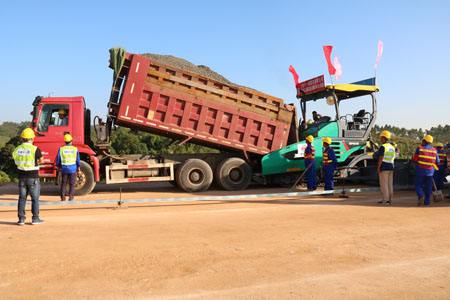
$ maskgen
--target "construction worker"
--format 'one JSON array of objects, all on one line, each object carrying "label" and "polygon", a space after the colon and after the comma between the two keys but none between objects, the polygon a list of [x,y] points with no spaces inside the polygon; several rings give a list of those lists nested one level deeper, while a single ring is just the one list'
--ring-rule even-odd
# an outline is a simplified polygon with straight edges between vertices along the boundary
[{"label": "construction worker", "polygon": [[432,192],[433,181],[433,177],[435,169],[438,169],[436,164],[439,164],[439,158],[436,149],[432,147],[433,139],[432,135],[425,135],[420,146],[416,150],[412,160],[416,162],[416,178],[415,187],[418,198],[418,206],[424,204],[429,207],[430,203],[430,196]]},{"label": "construction worker", "polygon": [[32,205],[32,224],[35,225],[40,224],[44,221],[39,218],[39,213],[40,182],[38,173],[39,169],[39,164],[42,158],[41,150],[37,147],[33,145],[33,139],[36,137],[34,132],[31,128],[27,128],[22,131],[20,136],[23,142],[22,144],[15,148],[12,155],[18,170],[19,180],[18,219],[17,224],[21,226],[25,224],[26,216],[25,212],[27,195],[31,195]]},{"label": "construction worker", "polygon": [[385,203],[391,205],[392,204],[393,192],[393,182],[394,166],[394,162],[396,155],[396,150],[394,146],[389,142],[391,138],[391,132],[385,130],[380,133],[380,140],[382,144],[378,150],[374,155],[377,162],[377,172],[378,172],[380,188],[382,193],[382,200],[377,202],[381,204]]},{"label": "construction worker", "polygon": [[321,115],[316,112],[318,111],[313,111],[312,114],[313,120],[315,123],[319,122],[319,121],[322,117]]},{"label": "construction worker", "polygon": [[334,182],[333,178],[334,172],[337,166],[337,161],[336,156],[334,151],[330,146],[332,141],[330,137],[324,137],[323,139],[322,137],[323,147],[323,162],[322,160],[323,166],[324,176],[325,190],[334,190]]},{"label": "construction worker", "polygon": [[315,150],[312,144],[313,140],[314,142],[314,137],[311,135],[307,135],[306,140],[307,146],[304,153],[304,157],[306,174],[307,184],[307,189],[311,191],[315,190],[316,188],[316,177],[315,156]]},{"label": "construction worker", "polygon": [[61,201],[66,201],[66,189],[68,183],[70,187],[69,190],[69,201],[72,201],[74,198],[74,189],[78,172],[80,167],[80,158],[79,153],[76,147],[72,145],[73,138],[70,134],[66,133],[64,136],[65,145],[59,148],[57,156],[55,160],[57,166],[61,173],[61,180],[60,193]]},{"label": "construction worker", "polygon": [[55,126],[67,126],[68,124],[68,119],[67,115],[66,110],[62,109],[59,109],[58,113],[58,117],[56,121],[55,119]]},{"label": "construction worker", "polygon": [[447,155],[444,149],[444,145],[441,143],[436,143],[435,146],[439,158],[438,169],[434,174],[434,179],[436,186],[437,190],[442,190],[444,185],[445,175],[445,171],[447,167]]}]

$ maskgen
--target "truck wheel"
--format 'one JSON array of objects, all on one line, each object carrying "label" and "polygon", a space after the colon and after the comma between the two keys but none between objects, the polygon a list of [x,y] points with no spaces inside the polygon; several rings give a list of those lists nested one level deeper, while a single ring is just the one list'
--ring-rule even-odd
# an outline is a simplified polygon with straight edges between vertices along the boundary
[{"label": "truck wheel", "polygon": [[213,177],[213,173],[210,166],[204,161],[199,159],[188,159],[177,168],[175,175],[176,182],[178,186],[182,189],[187,192],[198,192],[207,190],[210,186],[212,182]]},{"label": "truck wheel", "polygon": [[80,171],[77,175],[77,177],[75,185],[75,194],[78,195],[85,195],[90,193],[94,188],[96,184],[94,177],[93,171],[90,165],[84,161],[80,161]]},{"label": "truck wheel", "polygon": [[222,188],[226,190],[242,190],[247,188],[251,182],[252,178],[252,169],[247,162],[240,158],[234,157],[223,160],[216,169],[215,177],[217,181]]}]

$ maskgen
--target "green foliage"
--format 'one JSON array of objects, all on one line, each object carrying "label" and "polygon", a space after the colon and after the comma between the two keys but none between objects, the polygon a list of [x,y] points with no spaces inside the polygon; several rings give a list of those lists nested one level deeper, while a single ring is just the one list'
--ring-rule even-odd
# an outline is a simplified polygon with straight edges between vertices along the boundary
[{"label": "green foliage", "polygon": [[8,174],[3,171],[0,171],[0,184],[7,183],[11,182],[11,178],[8,175]]},{"label": "green foliage", "polygon": [[29,125],[29,122],[23,122],[19,123],[11,122],[5,122],[1,124],[0,125],[0,148],[4,146],[10,139],[20,134],[20,133],[23,129]]}]

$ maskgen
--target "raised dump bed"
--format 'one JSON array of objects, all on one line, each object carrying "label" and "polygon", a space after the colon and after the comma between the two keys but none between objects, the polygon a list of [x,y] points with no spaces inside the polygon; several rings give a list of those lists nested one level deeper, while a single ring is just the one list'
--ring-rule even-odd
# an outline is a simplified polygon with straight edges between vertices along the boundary
[{"label": "raised dump bed", "polygon": [[296,141],[295,118],[295,110],[293,105],[285,105],[282,99],[245,87],[219,81],[169,65],[162,64],[145,56],[117,51],[111,57],[112,66],[117,70],[109,105],[109,117],[118,125],[172,137],[187,142],[192,142],[218,149],[243,152],[245,156],[252,155],[260,156],[283,147]]}]

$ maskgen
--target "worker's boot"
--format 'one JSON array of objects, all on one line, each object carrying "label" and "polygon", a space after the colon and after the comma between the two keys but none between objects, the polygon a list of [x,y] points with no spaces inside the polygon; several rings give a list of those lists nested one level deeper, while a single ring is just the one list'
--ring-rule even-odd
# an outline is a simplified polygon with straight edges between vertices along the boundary
[{"label": "worker's boot", "polygon": [[418,199],[417,206],[421,206],[424,205],[424,197],[422,196],[423,197],[418,197]]},{"label": "worker's boot", "polygon": [[65,201],[66,199],[66,197],[64,196],[62,196],[60,197],[61,201]]}]

